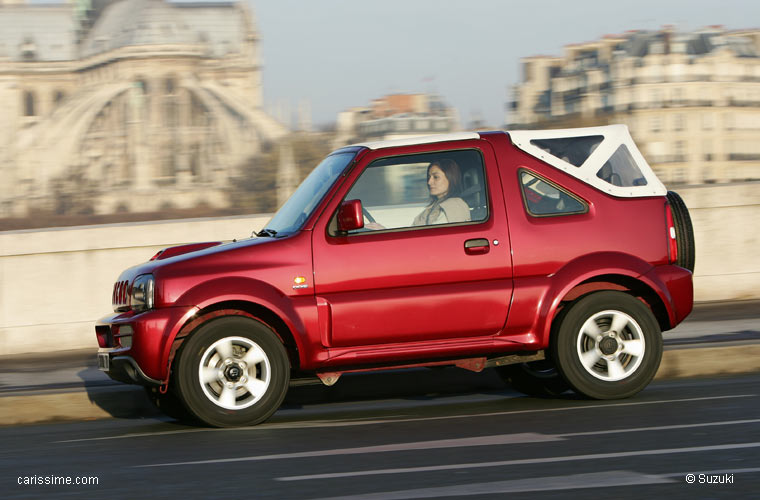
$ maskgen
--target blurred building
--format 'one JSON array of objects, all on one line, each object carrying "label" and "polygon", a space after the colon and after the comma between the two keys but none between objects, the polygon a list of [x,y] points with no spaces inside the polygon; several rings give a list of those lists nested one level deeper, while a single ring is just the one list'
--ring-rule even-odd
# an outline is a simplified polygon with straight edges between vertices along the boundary
[{"label": "blurred building", "polygon": [[373,100],[369,106],[352,108],[339,114],[336,126],[336,136],[334,146],[338,147],[357,142],[386,140],[445,133],[460,130],[459,120],[457,111],[446,104],[440,96],[429,94],[392,94]]},{"label": "blurred building", "polygon": [[268,143],[284,135],[288,130],[262,111],[261,71],[258,33],[247,2],[170,3],[163,0],[82,0],[58,5],[25,4],[23,0],[0,0],[0,99],[4,110],[0,128],[0,216],[25,215],[34,210],[88,213],[111,213],[121,211],[145,211],[206,205],[219,208],[229,204],[226,189],[235,182],[238,166]]},{"label": "blurred building", "polygon": [[728,31],[718,26],[684,34],[667,27],[659,31],[637,31],[607,36],[597,41],[567,46],[562,57],[535,56],[522,59],[522,81],[513,88],[513,100],[508,107],[508,122],[512,128],[592,125],[606,123],[626,123],[642,151],[664,182],[672,184],[738,181],[760,178],[760,65],[760,30]]}]

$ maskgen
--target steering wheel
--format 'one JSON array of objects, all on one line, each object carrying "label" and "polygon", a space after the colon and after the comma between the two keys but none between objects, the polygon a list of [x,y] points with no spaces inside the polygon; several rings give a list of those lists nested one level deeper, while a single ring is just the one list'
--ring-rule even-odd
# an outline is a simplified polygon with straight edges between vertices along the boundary
[{"label": "steering wheel", "polygon": [[375,223],[376,221],[372,215],[370,213],[365,207],[362,207],[362,212],[364,217],[371,223]]}]

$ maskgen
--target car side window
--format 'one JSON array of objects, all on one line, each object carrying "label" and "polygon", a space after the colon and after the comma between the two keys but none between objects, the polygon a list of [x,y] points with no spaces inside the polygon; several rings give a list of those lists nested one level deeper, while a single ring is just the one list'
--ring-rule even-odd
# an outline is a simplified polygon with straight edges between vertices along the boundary
[{"label": "car side window", "polygon": [[612,185],[624,187],[638,186],[647,185],[647,181],[626,146],[622,143],[616,151],[597,173],[597,177]]},{"label": "car side window", "polygon": [[531,140],[531,144],[540,148],[552,155],[576,167],[580,167],[589,157],[604,139],[602,135],[595,135],[593,136],[574,137],[547,139],[537,139]]},{"label": "car side window", "polygon": [[585,213],[588,209],[588,205],[578,197],[563,189],[551,182],[531,172],[524,170],[520,170],[520,184],[526,209],[531,216],[540,217]]},{"label": "car side window", "polygon": [[443,224],[457,224],[484,221],[489,217],[483,159],[477,150],[451,151],[390,157],[377,160],[367,166],[343,200],[361,200],[364,217],[365,228],[348,232],[350,234],[375,230],[392,230],[428,227]]}]

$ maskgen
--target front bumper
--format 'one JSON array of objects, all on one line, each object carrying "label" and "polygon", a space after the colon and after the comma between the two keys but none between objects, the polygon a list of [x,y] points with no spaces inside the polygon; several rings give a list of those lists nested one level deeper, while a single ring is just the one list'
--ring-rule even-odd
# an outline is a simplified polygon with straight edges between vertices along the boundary
[{"label": "front bumper", "polygon": [[95,328],[100,348],[98,352],[100,368],[114,380],[132,384],[151,385],[158,384],[167,379],[169,356],[174,339],[180,330],[197,312],[196,307],[172,307],[153,310],[137,314],[130,312],[111,315],[98,321]]},{"label": "front bumper", "polygon": [[98,353],[98,362],[99,368],[107,374],[111,379],[128,384],[135,384],[147,386],[157,386],[162,384],[162,380],[157,380],[147,376],[143,371],[135,360],[131,356],[127,356],[101,349]]}]

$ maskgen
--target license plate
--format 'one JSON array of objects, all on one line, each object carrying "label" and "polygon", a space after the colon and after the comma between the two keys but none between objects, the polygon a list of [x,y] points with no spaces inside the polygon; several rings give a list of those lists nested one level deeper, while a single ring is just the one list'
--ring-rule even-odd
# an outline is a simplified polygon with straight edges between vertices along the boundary
[{"label": "license plate", "polygon": [[109,371],[110,369],[110,358],[108,353],[98,353],[98,368],[103,371]]}]

